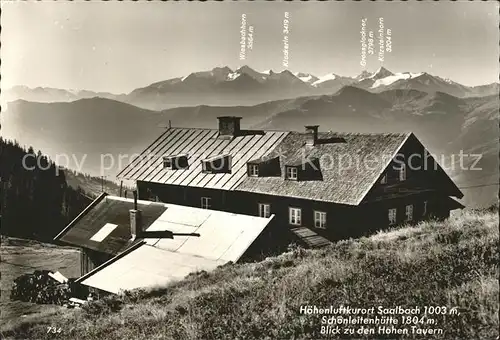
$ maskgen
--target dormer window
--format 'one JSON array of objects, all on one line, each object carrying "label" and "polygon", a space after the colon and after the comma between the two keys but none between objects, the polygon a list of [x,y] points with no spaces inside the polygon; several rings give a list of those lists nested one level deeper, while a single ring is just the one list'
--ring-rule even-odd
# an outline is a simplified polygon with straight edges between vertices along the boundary
[{"label": "dormer window", "polygon": [[258,177],[259,175],[259,166],[256,164],[248,164],[248,176],[253,177]]},{"label": "dormer window", "polygon": [[295,167],[290,166],[286,167],[286,179],[291,180],[297,180],[298,178],[298,168],[296,167]]},{"label": "dormer window", "polygon": [[202,173],[209,173],[213,174],[220,173],[231,173],[231,169],[232,157],[229,155],[218,155],[201,161],[202,165]]},{"label": "dormer window", "polygon": [[315,157],[309,157],[304,160],[300,160],[292,161],[287,164],[285,164],[284,175],[285,180],[304,181],[320,181],[324,179],[322,173],[319,159]]},{"label": "dormer window", "polygon": [[263,158],[258,158],[247,161],[247,177],[279,177],[283,176],[282,171],[280,165],[280,161],[279,157],[275,157]]},{"label": "dormer window", "polygon": [[163,168],[172,170],[187,169],[189,168],[188,160],[188,156],[185,154],[181,154],[183,155],[165,156],[163,158]]}]

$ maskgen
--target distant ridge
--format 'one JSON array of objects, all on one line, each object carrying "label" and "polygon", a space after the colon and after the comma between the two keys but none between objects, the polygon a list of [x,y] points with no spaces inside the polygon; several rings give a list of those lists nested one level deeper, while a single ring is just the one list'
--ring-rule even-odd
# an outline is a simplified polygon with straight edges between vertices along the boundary
[{"label": "distant ridge", "polygon": [[[313,122],[321,122],[322,131],[391,132],[413,131],[431,151],[446,155],[461,151],[484,155],[480,165],[485,171],[470,171],[465,174],[458,172],[451,174],[459,177],[464,176],[463,183],[473,185],[482,176],[498,174],[498,95],[460,98],[441,91],[428,92],[409,88],[391,88],[377,93],[349,84],[331,94],[315,94],[286,99],[272,100],[255,105],[197,105],[159,110],[148,110],[115,100],[102,98],[89,98],[63,103],[37,103],[20,100],[9,103],[7,110],[1,116],[2,135],[10,139],[17,139],[21,144],[32,145],[49,153],[52,159],[58,153],[76,155],[80,160],[86,153],[83,172],[99,175],[100,154],[116,155],[121,154],[131,155],[141,151],[168,125],[169,119],[174,127],[216,127],[217,116],[234,115],[243,117],[242,124],[247,128],[303,131],[303,126]],[[495,197],[494,192],[485,190],[480,198],[472,194],[465,197],[479,203]],[[108,171],[105,175],[112,176],[116,171]],[[127,164],[126,157],[122,162]]]},{"label": "distant ridge", "polygon": [[289,99],[303,96],[333,94],[345,86],[354,86],[375,93],[396,89],[411,89],[426,92],[442,92],[459,98],[485,96],[498,94],[500,90],[499,82],[477,86],[466,86],[452,80],[432,75],[426,72],[403,72],[395,73],[382,66],[374,72],[363,71],[356,77],[342,76],[333,72],[323,75],[316,75],[308,73],[285,70],[277,72],[270,70],[259,72],[247,65],[243,65],[235,70],[227,66],[219,66],[207,71],[196,71],[182,77],[178,77],[156,82],[133,90],[127,94],[115,94],[104,92],[80,91],[50,88],[17,86],[2,92],[2,103],[19,99],[40,102],[66,102],[86,98],[101,97],[129,103],[141,107],[158,110],[181,106],[194,106],[203,104],[228,106],[245,105],[252,105],[278,99]]}]

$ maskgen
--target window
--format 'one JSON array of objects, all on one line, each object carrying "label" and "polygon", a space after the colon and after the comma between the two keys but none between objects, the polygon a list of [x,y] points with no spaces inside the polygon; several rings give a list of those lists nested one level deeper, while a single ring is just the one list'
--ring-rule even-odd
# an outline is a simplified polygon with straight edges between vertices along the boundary
[{"label": "window", "polygon": [[249,164],[248,167],[248,175],[254,177],[258,177],[259,175],[259,168],[257,164]]},{"label": "window", "polygon": [[290,207],[289,210],[289,223],[292,225],[301,225],[301,209],[299,208],[294,208]]},{"label": "window", "polygon": [[428,201],[424,201],[423,204],[423,210],[422,215],[425,216],[427,215],[427,209]]},{"label": "window", "polygon": [[318,211],[314,211],[314,222],[315,228],[327,229],[326,228],[326,212]]},{"label": "window", "polygon": [[292,180],[297,180],[298,176],[298,169],[295,167],[286,167],[286,178]]},{"label": "window", "polygon": [[413,220],[413,205],[407,205],[405,211],[406,217],[406,221],[410,221]]},{"label": "window", "polygon": [[209,209],[211,206],[211,198],[209,197],[201,197],[201,208],[205,209]]},{"label": "window", "polygon": [[407,173],[406,172],[406,165],[404,164],[402,164],[400,169],[399,170],[399,180],[402,181],[406,180]]},{"label": "window", "polygon": [[389,224],[391,225],[396,224],[397,220],[397,210],[396,208],[392,208],[388,210],[388,214]]},{"label": "window", "polygon": [[188,156],[184,154],[182,155],[168,156],[164,156],[163,159],[163,168],[166,169],[176,170],[183,169],[187,169],[189,168],[188,163]]},{"label": "window", "polygon": [[164,157],[163,160],[163,168],[168,169],[170,169],[172,166],[172,159],[168,157]]},{"label": "window", "polygon": [[218,155],[201,161],[202,165],[202,173],[211,173],[213,174],[218,173],[231,173],[232,156],[228,155]]},{"label": "window", "polygon": [[100,242],[104,240],[112,231],[118,227],[118,224],[106,223],[103,227],[90,238],[91,241]]},{"label": "window", "polygon": [[211,168],[209,163],[207,162],[203,162],[202,160],[202,171],[203,173],[210,172],[211,172]]},{"label": "window", "polygon": [[270,211],[271,205],[269,204],[260,203],[258,204],[259,212],[259,216],[262,217],[266,218],[270,217]]},{"label": "window", "polygon": [[380,184],[387,184],[387,174],[384,174],[380,181]]}]

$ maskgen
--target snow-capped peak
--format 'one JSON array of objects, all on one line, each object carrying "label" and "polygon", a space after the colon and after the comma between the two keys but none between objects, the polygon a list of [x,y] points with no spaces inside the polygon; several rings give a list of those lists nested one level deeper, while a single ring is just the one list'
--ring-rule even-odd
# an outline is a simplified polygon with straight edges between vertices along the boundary
[{"label": "snow-capped peak", "polygon": [[306,83],[309,83],[313,78],[313,76],[309,74],[307,75],[297,75],[298,78],[302,81]]},{"label": "snow-capped peak", "polygon": [[309,73],[298,72],[294,72],[293,75],[305,83],[311,84],[318,80],[318,77],[315,76]]},{"label": "snow-capped peak", "polygon": [[449,84],[455,84],[457,83],[452,80],[448,78],[442,78],[438,76],[435,76],[435,78],[437,78]]},{"label": "snow-capped peak", "polygon": [[255,73],[259,73],[247,65],[244,65],[242,66],[235,71],[237,72],[251,74]]},{"label": "snow-capped peak", "polygon": [[227,75],[227,79],[230,81],[232,81],[238,78],[241,74],[242,73],[236,72],[232,72]]},{"label": "snow-capped peak", "polygon": [[391,76],[395,75],[394,74],[382,66],[370,76],[367,78],[376,80],[384,78]]},{"label": "snow-capped peak", "polygon": [[313,86],[317,86],[317,85],[330,80],[334,80],[338,77],[337,75],[333,73],[330,73],[325,75],[321,77],[319,77],[316,81],[312,83]]},{"label": "snow-capped peak", "polygon": [[81,90],[75,89],[68,89],[67,92],[69,92],[71,94],[76,95],[80,95],[78,94],[82,91]]},{"label": "snow-capped peak", "polygon": [[216,67],[212,69],[212,72],[224,72],[228,73],[233,72],[232,69],[227,66],[222,66],[224,67]]},{"label": "snow-capped peak", "polygon": [[405,73],[398,73],[382,78],[376,80],[371,87],[371,88],[375,88],[381,86],[387,86],[399,80],[402,80],[416,78],[423,75],[424,74],[423,72],[417,73],[403,72]]},{"label": "snow-capped peak", "polygon": [[264,82],[266,79],[266,74],[257,71],[253,69],[247,65],[244,65],[237,69],[234,73],[245,74],[256,80],[260,82]]},{"label": "snow-capped peak", "polygon": [[371,73],[365,70],[363,70],[355,79],[359,81],[361,81],[368,78],[372,75]]}]

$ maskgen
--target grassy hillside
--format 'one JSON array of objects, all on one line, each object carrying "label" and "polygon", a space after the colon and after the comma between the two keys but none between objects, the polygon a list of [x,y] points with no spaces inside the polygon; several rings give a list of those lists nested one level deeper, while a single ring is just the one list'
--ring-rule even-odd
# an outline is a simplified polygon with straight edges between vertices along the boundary
[{"label": "grassy hillside", "polygon": [[[92,197],[96,197],[101,194],[103,190],[109,194],[120,196],[120,187],[117,183],[104,179],[103,181],[101,178],[84,174],[69,170],[65,170],[65,174],[68,185],[75,189],[80,188],[86,193]],[[132,188],[129,186],[123,185],[122,190],[122,196],[126,189],[131,193]]]},{"label": "grassy hillside", "polygon": [[[382,306],[388,308],[418,306],[439,306],[456,307],[459,314],[437,315],[427,317],[436,321],[433,326],[417,324],[418,329],[443,329],[442,335],[426,335],[425,338],[493,339],[498,336],[499,252],[498,211],[466,211],[443,222],[427,222],[378,234],[368,238],[340,242],[329,248],[313,251],[297,249],[259,263],[226,265],[210,273],[200,272],[166,288],[125,294],[93,303],[80,311],[59,312],[41,319],[21,323],[4,333],[4,337],[47,339],[61,338],[70,339],[313,339],[320,338],[321,315],[300,314],[300,306],[314,305],[320,308],[340,305],[366,308]],[[61,327],[61,334],[47,334],[47,326]],[[363,336],[369,338],[396,338],[402,335],[379,335]],[[356,335],[332,335],[338,338],[363,338]],[[423,335],[410,335],[412,339]]]}]

